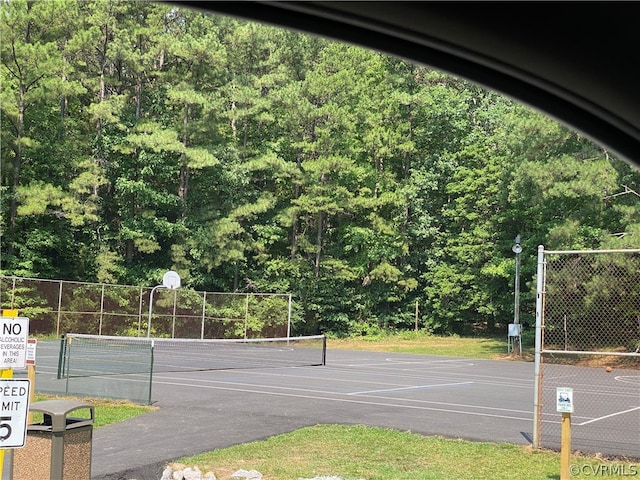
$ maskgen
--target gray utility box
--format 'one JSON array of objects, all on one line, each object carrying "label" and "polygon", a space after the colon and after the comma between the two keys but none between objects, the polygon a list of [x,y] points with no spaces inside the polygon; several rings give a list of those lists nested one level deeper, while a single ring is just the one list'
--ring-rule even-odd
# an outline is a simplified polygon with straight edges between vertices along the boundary
[{"label": "gray utility box", "polygon": [[[94,408],[91,404],[72,400],[49,400],[31,403],[29,412],[42,412],[43,422],[28,426],[25,447],[13,451],[13,480],[90,480],[91,475],[92,438],[94,418]],[[69,417],[70,413],[80,409],[88,409],[90,418],[79,418]]]}]

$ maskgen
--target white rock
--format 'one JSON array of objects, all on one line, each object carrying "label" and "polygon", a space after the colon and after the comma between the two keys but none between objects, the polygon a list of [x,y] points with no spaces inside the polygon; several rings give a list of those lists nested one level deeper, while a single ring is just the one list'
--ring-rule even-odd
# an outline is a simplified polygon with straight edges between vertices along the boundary
[{"label": "white rock", "polygon": [[255,470],[245,471],[247,470],[240,469],[232,474],[230,478],[232,480],[262,480],[262,474]]},{"label": "white rock", "polygon": [[172,471],[171,468],[167,467],[166,467],[163,472],[160,480],[171,480]]},{"label": "white rock", "polygon": [[330,477],[324,476],[320,476],[322,477],[304,478],[300,478],[297,480],[344,480],[340,477],[334,476],[328,476]]},{"label": "white rock", "polygon": [[192,468],[188,467],[183,470],[183,479],[186,480],[202,480],[202,472],[196,467]]}]

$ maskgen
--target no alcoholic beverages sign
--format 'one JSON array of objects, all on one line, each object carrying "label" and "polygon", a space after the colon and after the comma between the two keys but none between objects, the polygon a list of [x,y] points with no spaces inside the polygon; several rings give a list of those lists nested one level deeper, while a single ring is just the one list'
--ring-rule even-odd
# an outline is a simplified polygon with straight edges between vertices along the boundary
[{"label": "no alcoholic beverages sign", "polygon": [[0,317],[0,369],[4,369],[25,368],[27,353],[29,323],[29,319],[24,317]]}]

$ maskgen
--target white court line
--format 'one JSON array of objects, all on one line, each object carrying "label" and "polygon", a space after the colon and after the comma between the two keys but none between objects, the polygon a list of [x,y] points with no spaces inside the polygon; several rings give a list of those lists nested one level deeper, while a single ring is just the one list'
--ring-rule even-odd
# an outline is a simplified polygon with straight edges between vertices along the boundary
[{"label": "white court line", "polygon": [[[533,419],[501,415],[477,413],[466,411],[451,410],[440,408],[435,408],[378,402],[364,401],[297,394],[274,392],[269,391],[217,386],[213,385],[191,384],[179,382],[159,381],[154,380],[154,384],[174,385],[208,389],[213,389],[237,392],[254,393],[299,398],[305,398],[371,405],[436,411],[464,413],[472,415],[530,421]],[[532,414],[530,411],[495,407],[444,402],[398,398],[372,395],[366,395],[366,397],[408,402],[418,404],[441,405],[451,407],[457,407],[482,410],[488,410],[528,414]],[[324,394],[331,394],[349,397],[349,393],[335,393],[324,390],[317,390],[289,387],[267,386],[223,381],[203,380],[194,380],[201,383],[217,383],[274,389],[301,391]],[[141,380],[130,378],[119,378],[117,382],[149,383],[146,376]],[[184,380],[179,377],[162,377],[168,380]],[[112,377],[95,376],[91,378],[103,378],[112,379]],[[138,374],[127,374],[131,377],[141,376]]]},{"label": "white court line", "polygon": [[562,375],[558,376],[545,376],[545,381],[551,381],[560,379],[573,378],[577,377],[577,375]]},{"label": "white court line", "polygon": [[400,365],[422,365],[426,367],[430,366],[437,367],[441,367],[445,366],[460,368],[458,367],[474,366],[474,363],[467,361],[411,361],[395,360],[388,357],[384,362],[368,363],[359,363],[341,364],[334,361],[334,366],[355,367],[379,367],[381,366],[386,367]]},{"label": "white court line", "polygon": [[[252,376],[271,376],[289,378],[318,379],[318,375],[295,375],[262,371],[248,370],[237,369],[232,371],[234,375]],[[455,383],[477,383],[485,385],[493,385],[501,387],[507,386],[510,388],[531,388],[531,385],[517,385],[511,382],[503,382],[489,381],[484,379],[493,379],[498,377],[482,375],[467,375],[475,378],[476,381],[460,382]],[[390,382],[366,380],[356,380],[352,378],[338,378],[334,376],[323,376],[321,380],[350,384],[383,385],[387,386],[395,384]],[[396,381],[405,378],[416,378],[424,380],[425,376],[421,375],[418,376],[414,375],[383,373],[376,373],[377,376],[384,377],[393,377]],[[449,380],[448,376],[439,375],[428,375],[428,378],[438,380]],[[340,373],[342,369],[326,367],[325,372],[332,373]],[[297,371],[318,368],[316,367],[294,367]],[[396,383],[401,388],[419,388],[414,386],[408,386]],[[51,368],[50,372],[53,373],[57,372],[57,368]],[[162,377],[162,373],[156,373],[154,377]],[[45,374],[45,369],[41,369],[38,373]],[[190,373],[208,373],[206,372],[187,372]],[[177,378],[183,381],[184,378]],[[314,373],[318,372],[314,369]],[[326,389],[322,391],[326,393]]]},{"label": "white court line", "polygon": [[387,407],[393,407],[418,410],[434,411],[460,414],[465,415],[526,421],[531,423],[532,419],[532,415],[526,418],[506,415],[502,415],[472,412],[461,410],[428,407],[417,405],[405,405],[389,403],[357,400],[352,399],[296,394],[273,392],[267,392],[259,390],[243,389],[223,387],[207,385],[196,385],[187,383],[175,382],[155,382],[166,385],[221,390],[227,390],[239,392],[252,393],[298,398],[318,400],[325,400],[334,402],[349,403]]},{"label": "white court line", "polygon": [[[533,388],[533,379],[526,380],[484,375],[467,374],[454,376],[463,378],[451,378],[450,374],[443,375],[442,373],[417,375],[382,372],[377,372],[373,375],[377,377],[391,377],[397,381],[404,379],[412,379],[421,381],[430,380],[449,381],[454,380],[467,381],[484,385],[492,385],[501,387],[516,388],[524,388],[529,389]],[[309,369],[313,369],[315,375],[297,375],[268,372],[267,371],[245,370],[239,369],[233,371],[235,375],[266,376],[301,378],[316,380],[320,378],[325,381],[346,382],[352,385],[358,383],[389,386],[395,383],[385,381],[363,380],[355,380],[352,378],[338,378],[334,376],[325,376],[315,374],[317,373],[326,373],[330,375],[342,373],[345,369],[326,366],[319,370],[314,370],[319,367],[294,367],[296,371],[304,371]],[[527,385],[520,385],[513,383],[517,381],[524,381]],[[500,379],[504,381],[496,381],[493,379]]]},{"label": "white court line", "polygon": [[[637,400],[639,392],[635,390],[631,391],[619,389],[613,390],[611,387],[602,385],[595,388],[588,384],[574,384],[572,386],[575,395],[579,393],[592,397],[613,397],[617,399],[628,397]],[[554,384],[548,386],[548,390],[545,392],[545,396],[555,394],[552,389],[558,386]]]},{"label": "white court line", "polygon": [[[613,379],[622,383],[628,383],[633,385],[637,384],[640,385],[640,376],[634,376],[629,375],[625,376],[617,376]],[[631,378],[631,381],[627,380]]]},{"label": "white court line", "polygon": [[592,423],[609,418],[620,415],[628,413],[633,411],[640,410],[640,406],[636,407],[634,407],[627,410],[622,411],[607,415],[600,417],[595,418],[585,422],[579,423],[574,424],[578,426],[586,425]]},{"label": "white court line", "polygon": [[525,410],[511,409],[499,407],[482,406],[478,405],[461,404],[445,402],[441,402],[424,400],[408,399],[374,395],[366,395],[367,398],[377,398],[398,401],[404,401],[419,404],[442,405],[446,406],[482,410],[488,410],[527,414],[533,413],[531,410]]},{"label": "white court line", "polygon": [[[288,379],[292,378],[316,380],[329,381],[339,383],[345,383],[349,385],[359,384],[372,385],[397,386],[399,390],[415,388],[423,388],[420,386],[410,385],[408,386],[404,383],[395,383],[387,381],[361,380],[356,380],[351,377],[347,378],[339,378],[335,376],[324,376],[320,377],[316,375],[297,375],[260,371],[236,370],[233,375],[245,374],[243,375],[256,376],[275,377]],[[424,381],[424,376],[402,375],[380,374],[375,375],[386,377],[390,376],[399,381],[403,378],[416,379]],[[342,372],[335,370],[324,370],[332,374]],[[441,377],[430,376],[428,377],[440,380]],[[371,390],[374,392],[384,390]],[[307,367],[295,367],[298,369]],[[469,384],[474,382],[465,382]]]},{"label": "white court line", "polygon": [[[372,395],[366,395],[366,397],[407,402],[418,404],[441,405],[452,407],[457,407],[484,410],[491,410],[509,412],[522,413],[526,414],[531,413],[531,410],[507,409],[509,408],[476,405],[462,404],[429,400],[424,400]],[[192,380],[203,383],[221,383],[226,384],[278,389],[294,390],[319,393],[349,396],[349,393],[335,392],[329,392],[326,390],[315,390],[303,388],[268,386],[257,384],[212,380],[201,380]],[[162,377],[168,380],[185,380],[180,377]],[[579,418],[591,418],[589,417],[576,417]],[[200,385],[194,384],[193,386],[197,387]],[[260,393],[270,393],[262,391]]]},{"label": "white court line", "polygon": [[431,364],[454,363],[467,363],[472,364],[469,359],[451,358],[447,359],[440,359],[436,360],[430,359],[426,359],[419,361],[411,361],[406,359],[396,358],[391,358],[389,357],[384,360],[387,362],[401,363],[416,364]]},{"label": "white court line", "polygon": [[[458,379],[467,380],[465,379],[474,380],[478,383],[482,382],[489,385],[505,385],[511,388],[532,388],[534,383],[533,373],[530,377],[525,378],[519,377],[509,377],[494,375],[485,375],[468,373],[448,372],[441,372],[433,373],[424,371],[416,373],[415,369],[400,369],[401,372],[408,371],[412,373],[399,373],[398,369],[387,368],[378,370],[367,371],[366,373],[378,376],[389,376],[395,378],[425,378],[447,380]],[[359,368],[346,368],[342,366],[326,366],[322,369],[331,369],[339,372],[345,370],[359,372]],[[524,382],[521,386],[514,382]],[[484,379],[495,380],[491,382]],[[384,365],[390,367],[389,363]]]},{"label": "white court line", "polygon": [[398,391],[402,391],[423,389],[427,389],[436,387],[466,385],[473,384],[473,382],[459,382],[457,383],[452,383],[436,384],[428,385],[412,386],[387,389],[374,390],[355,392],[350,393],[347,395],[361,395],[373,393],[378,393]]},{"label": "white court line", "polygon": [[[474,366],[474,363],[467,360],[439,360],[435,361],[431,360],[415,361],[402,360],[390,358],[385,359],[386,363],[377,365],[421,365],[427,367],[454,367],[456,368],[468,366]],[[377,364],[370,364],[375,366]]]}]

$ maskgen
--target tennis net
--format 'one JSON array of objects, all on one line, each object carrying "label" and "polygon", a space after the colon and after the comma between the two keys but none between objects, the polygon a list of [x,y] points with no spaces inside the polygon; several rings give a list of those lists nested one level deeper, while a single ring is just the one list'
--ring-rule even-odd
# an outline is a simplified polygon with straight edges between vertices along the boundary
[{"label": "tennis net", "polygon": [[58,369],[58,378],[88,377],[95,376],[140,374],[144,375],[162,372],[182,372],[211,370],[324,365],[326,356],[326,339],[324,335],[293,337],[250,339],[185,339],[149,338],[74,334],[66,334],[61,344]]}]

